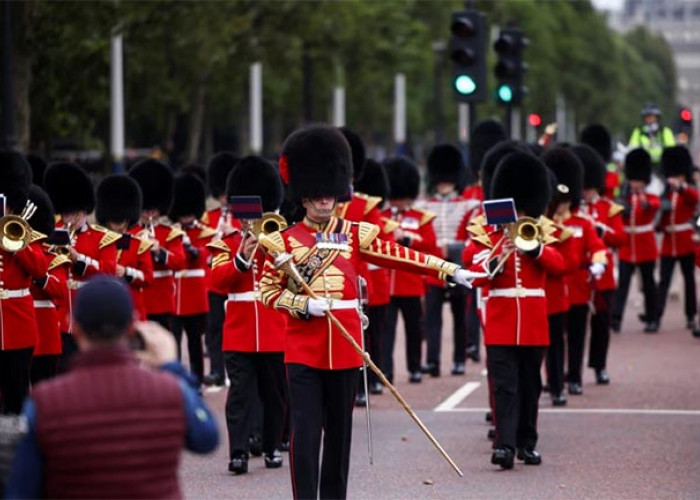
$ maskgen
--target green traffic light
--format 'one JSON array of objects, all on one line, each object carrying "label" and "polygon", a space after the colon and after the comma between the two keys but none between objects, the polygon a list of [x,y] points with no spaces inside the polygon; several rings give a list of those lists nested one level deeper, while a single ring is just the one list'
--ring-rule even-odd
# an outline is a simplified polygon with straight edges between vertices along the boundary
[{"label": "green traffic light", "polygon": [[475,92],[476,88],[476,84],[472,77],[465,75],[459,75],[455,80],[454,85],[458,93],[465,95],[469,95]]},{"label": "green traffic light", "polygon": [[513,98],[513,90],[508,84],[503,84],[498,87],[497,94],[500,100],[505,103],[510,103]]}]

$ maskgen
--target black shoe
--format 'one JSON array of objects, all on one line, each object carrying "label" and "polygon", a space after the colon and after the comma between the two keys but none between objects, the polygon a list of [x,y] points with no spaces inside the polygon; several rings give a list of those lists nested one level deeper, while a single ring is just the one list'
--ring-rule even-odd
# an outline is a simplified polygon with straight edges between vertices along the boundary
[{"label": "black shoe", "polygon": [[359,407],[363,407],[367,406],[367,398],[366,394],[363,392],[361,393],[357,393],[355,399],[355,406]]},{"label": "black shoe", "polygon": [[527,448],[519,448],[517,451],[517,456],[518,460],[524,461],[525,465],[541,465],[542,461],[541,455],[533,448],[525,447]]},{"label": "black shoe", "polygon": [[434,363],[428,363],[428,364],[421,366],[420,371],[421,373],[430,375],[433,377],[440,377],[440,369],[438,364]]},{"label": "black shoe", "polygon": [[552,395],[552,405],[555,406],[566,406],[567,404],[567,399],[565,395],[561,393],[560,394]]},{"label": "black shoe", "polygon": [[475,345],[474,345],[467,347],[466,352],[467,357],[473,361],[477,363],[480,362],[480,356],[479,347]]},{"label": "black shoe", "polygon": [[463,363],[455,363],[453,368],[451,372],[452,375],[464,375],[465,373],[465,364]]},{"label": "black shoe", "polygon": [[583,393],[583,389],[580,383],[569,383],[568,386],[568,393],[571,395],[582,395]]},{"label": "black shoe", "polygon": [[611,326],[610,327],[613,333],[620,333],[621,329],[621,322],[622,321],[613,319],[611,322]]},{"label": "black shoe", "polygon": [[548,384],[544,384],[542,387],[542,392],[549,393],[550,391],[550,385]]},{"label": "black shoe", "polygon": [[382,394],[383,392],[383,386],[381,382],[377,381],[370,384],[370,393],[374,395]]},{"label": "black shoe", "polygon": [[638,314],[638,318],[642,323],[646,323],[648,322],[646,314],[640,313],[642,314]]},{"label": "black shoe", "polygon": [[244,474],[248,472],[248,458],[244,455],[237,455],[230,460],[228,468],[229,472],[232,472],[236,474]]},{"label": "black shoe", "polygon": [[491,411],[487,411],[485,415],[485,421],[488,422],[492,422],[493,420],[492,412]]},{"label": "black shoe", "polygon": [[693,329],[692,333],[693,337],[698,338],[700,338],[700,327],[695,326],[697,327]]},{"label": "black shoe", "polygon": [[610,383],[610,379],[606,370],[604,369],[599,369],[597,370],[596,371],[596,383],[599,385],[606,385]]},{"label": "black shoe", "polygon": [[262,447],[262,441],[260,436],[251,435],[249,438],[249,453],[254,457],[258,457],[262,456],[263,452]]},{"label": "black shoe", "polygon": [[693,331],[697,329],[698,328],[694,318],[689,318],[688,320],[687,318],[686,328],[689,330]]},{"label": "black shoe", "polygon": [[280,451],[287,452],[289,452],[290,448],[290,442],[287,438],[287,440],[283,440],[280,445]]},{"label": "black shoe", "polygon": [[502,469],[507,470],[512,469],[514,465],[514,455],[513,450],[507,447],[500,447],[494,450],[491,458],[491,463],[495,465],[499,465]]},{"label": "black shoe", "polygon": [[264,459],[265,467],[269,469],[280,468],[283,463],[283,459],[279,451],[275,450],[274,452],[270,453],[265,453]]},{"label": "black shoe", "polygon": [[492,442],[495,438],[496,434],[495,428],[490,428],[487,433],[487,439],[491,440]]},{"label": "black shoe", "polygon": [[209,374],[203,377],[203,384],[206,386],[225,386],[225,381],[224,377],[214,374]]},{"label": "black shoe", "polygon": [[659,323],[655,321],[652,321],[647,323],[644,329],[644,333],[648,333],[653,334],[658,332],[659,330]]},{"label": "black shoe", "polygon": [[411,372],[409,376],[409,383],[421,383],[422,379],[422,376],[420,372]]}]

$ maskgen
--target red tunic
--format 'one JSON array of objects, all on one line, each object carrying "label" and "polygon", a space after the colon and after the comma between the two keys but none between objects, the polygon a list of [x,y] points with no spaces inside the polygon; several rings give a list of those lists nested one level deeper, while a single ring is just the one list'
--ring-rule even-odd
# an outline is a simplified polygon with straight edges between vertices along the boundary
[{"label": "red tunic", "polygon": [[208,268],[209,252],[206,247],[215,234],[214,230],[208,227],[194,226],[186,229],[186,239],[182,241],[189,241],[199,253],[195,258],[191,253],[185,250],[186,263],[185,268],[175,272],[176,293],[175,298],[175,314],[179,316],[202,314],[209,312],[207,272]]},{"label": "red tunic", "polygon": [[49,251],[45,246],[43,252],[48,271],[42,289],[32,282],[30,289],[34,302],[35,316],[38,333],[38,341],[33,352],[33,356],[50,355],[58,355],[62,353],[61,330],[61,323],[57,303],[67,303],[68,289],[67,285],[68,271],[71,265],[70,259],[65,255],[58,255]]},{"label": "red tunic", "polygon": [[599,197],[591,204],[582,204],[579,211],[594,219],[596,228],[603,231],[603,241],[607,248],[606,253],[607,265],[603,276],[599,279],[594,281],[593,285],[596,290],[614,290],[616,287],[616,283],[613,264],[614,260],[613,249],[617,249],[628,241],[628,237],[624,229],[621,213],[624,207],[606,198]]},{"label": "red tunic", "polygon": [[[333,313],[360,345],[361,329],[357,306],[357,277],[361,262],[365,261],[385,267],[409,270],[445,279],[454,274],[458,266],[429,255],[425,255],[392,242],[378,238],[380,231],[378,226],[366,223],[354,223],[333,217],[326,225],[319,227],[305,221],[297,224],[280,233],[272,233],[269,237],[276,245],[292,255],[297,266],[309,273],[309,282],[311,289],[321,296],[336,301]],[[292,317],[287,321],[285,363],[298,363],[321,369],[343,369],[359,367],[363,361],[327,317],[306,317],[309,297],[289,282],[286,272],[274,268],[273,257],[268,255],[260,285],[262,300],[265,305],[288,313]],[[348,241],[331,249],[320,250],[316,245],[317,237],[329,242],[332,234],[342,234]]]},{"label": "red tunic", "polygon": [[[488,285],[489,293],[484,332],[484,341],[486,345],[547,346],[549,342],[547,300],[545,293],[547,275],[560,275],[566,271],[566,266],[563,258],[557,250],[548,246],[543,246],[538,257],[521,254],[517,251],[507,259],[502,271],[492,278],[479,278],[474,281],[474,287]],[[504,233],[500,228],[488,234],[488,240],[472,239],[464,253],[466,267],[475,272],[483,272],[484,256],[490,251],[492,246],[500,240]]]},{"label": "red tunic", "polygon": [[629,237],[628,242],[619,248],[619,256],[620,260],[632,263],[638,263],[650,261],[655,261],[658,257],[658,252],[654,230],[654,221],[660,206],[659,196],[645,193],[641,194],[629,194],[626,201],[630,208],[627,213],[623,212],[623,224]]},{"label": "red tunic", "polygon": [[462,197],[466,199],[478,200],[480,202],[484,201],[484,197],[482,185],[480,183],[476,183],[466,187],[462,193]]},{"label": "red tunic", "polygon": [[145,321],[147,315],[144,298],[144,289],[151,285],[153,281],[153,262],[149,250],[153,243],[147,239],[139,239],[136,234],[140,228],[134,227],[129,232],[132,236],[128,248],[117,250],[117,263],[125,268],[125,275],[124,279],[129,283],[132,299],[140,320]]},{"label": "red tunic", "polygon": [[554,236],[558,238],[558,242],[551,244],[551,247],[555,249],[560,253],[564,260],[565,270],[564,274],[548,274],[545,288],[547,300],[547,314],[550,315],[567,312],[570,308],[569,293],[567,282],[567,278],[580,267],[580,253],[576,251],[577,245],[572,233],[562,234],[562,230],[558,229]]},{"label": "red tunic", "polygon": [[0,249],[0,351],[13,350],[35,347],[38,338],[33,299],[29,291],[32,279],[44,279],[48,268],[40,242],[33,242],[20,251],[13,253]]},{"label": "red tunic", "polygon": [[260,300],[259,282],[262,276],[265,260],[263,249],[257,249],[250,269],[246,270],[243,264],[240,268],[235,264],[236,253],[243,237],[238,231],[222,240],[211,242],[208,246],[213,255],[212,266],[212,280],[216,288],[227,290],[228,298],[225,304],[225,319],[223,327],[223,351],[258,352],[283,352],[285,344],[286,315],[263,306]]},{"label": "red tunic", "polygon": [[607,248],[603,242],[598,236],[590,219],[574,213],[562,223],[573,230],[573,241],[571,251],[575,254],[578,265],[576,270],[567,276],[568,298],[571,306],[587,304],[591,300],[592,288],[594,279],[589,272],[589,266],[594,260],[608,263],[605,256]]},{"label": "red tunic", "polygon": [[693,239],[695,232],[695,224],[694,217],[698,202],[698,192],[696,188],[687,185],[682,191],[670,191],[665,197],[670,209],[663,211],[660,226],[663,236],[661,255],[667,257],[676,257],[693,254],[695,246]]},{"label": "red tunic", "polygon": [[[391,298],[390,291],[390,270],[381,267],[374,264],[368,264],[369,276],[369,289],[371,292],[369,295],[368,306],[380,306],[389,304]],[[382,216],[380,225],[381,229],[381,237],[384,239],[392,240],[394,231],[398,226],[397,222]]]}]

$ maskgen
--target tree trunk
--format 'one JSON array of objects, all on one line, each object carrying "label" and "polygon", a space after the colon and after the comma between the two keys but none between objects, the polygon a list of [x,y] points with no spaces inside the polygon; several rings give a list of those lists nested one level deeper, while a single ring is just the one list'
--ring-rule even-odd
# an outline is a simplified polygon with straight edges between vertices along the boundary
[{"label": "tree trunk", "polygon": [[190,131],[188,139],[188,144],[186,158],[186,163],[192,163],[197,161],[198,154],[204,126],[205,100],[208,78],[202,77],[199,82],[195,93],[190,122]]}]

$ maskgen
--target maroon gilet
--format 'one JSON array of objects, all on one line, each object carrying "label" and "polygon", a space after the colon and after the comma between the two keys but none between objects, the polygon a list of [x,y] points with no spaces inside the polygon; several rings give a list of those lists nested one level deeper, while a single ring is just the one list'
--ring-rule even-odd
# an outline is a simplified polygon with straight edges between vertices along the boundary
[{"label": "maroon gilet", "polygon": [[44,496],[50,498],[181,498],[177,473],[181,451],[184,446],[186,426],[182,391],[177,380],[173,375],[139,367],[133,355],[127,349],[103,349],[77,355],[70,373],[38,385],[31,394],[36,404],[36,434],[38,444],[44,458]]}]

